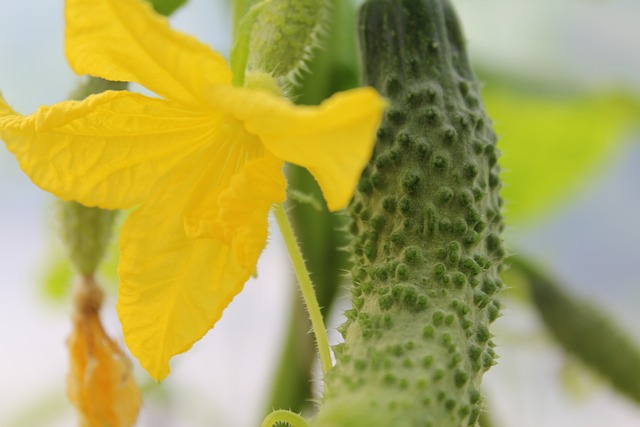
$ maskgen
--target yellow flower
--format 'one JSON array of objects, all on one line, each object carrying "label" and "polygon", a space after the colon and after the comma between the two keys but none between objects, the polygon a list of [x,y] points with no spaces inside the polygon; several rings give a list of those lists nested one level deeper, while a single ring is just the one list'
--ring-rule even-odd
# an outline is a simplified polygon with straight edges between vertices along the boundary
[{"label": "yellow flower", "polygon": [[168,27],[168,22],[140,0],[66,0],[66,54],[74,71],[117,81],[137,82],[161,97],[155,98],[125,91],[101,93],[79,102],[69,101],[38,109],[33,115],[21,116],[0,99],[0,136],[36,185],[64,199],[109,209],[138,207],[124,223],[120,241],[119,294],[117,307],[127,345],[150,375],[160,380],[169,373],[169,358],[192,347],[214,324],[254,271],[267,237],[267,215],[273,204],[285,200],[284,160],[307,168],[316,177],[330,210],[342,209],[349,201],[358,178],[370,156],[384,103],[373,89],[363,88],[338,94],[317,107],[298,107],[269,91],[231,86],[231,73],[224,59],[205,45]]}]

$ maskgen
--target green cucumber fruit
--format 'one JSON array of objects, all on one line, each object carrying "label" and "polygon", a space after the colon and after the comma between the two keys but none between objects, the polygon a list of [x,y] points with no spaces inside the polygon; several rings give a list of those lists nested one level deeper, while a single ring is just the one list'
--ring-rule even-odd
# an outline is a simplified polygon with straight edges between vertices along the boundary
[{"label": "green cucumber fruit", "polygon": [[346,312],[347,321],[340,328],[345,342],[335,347],[336,364],[325,379],[325,390],[320,410],[312,425],[326,427],[443,427],[476,426],[483,409],[480,386],[483,373],[496,362],[488,325],[497,318],[501,307],[495,296],[503,286],[498,275],[504,255],[501,236],[502,226],[497,140],[480,99],[478,84],[470,68],[461,29],[451,5],[445,0],[368,0],[360,11],[359,33],[365,83],[375,87],[391,102],[378,132],[373,157],[362,175],[351,207],[354,263],[353,270],[352,308]]}]

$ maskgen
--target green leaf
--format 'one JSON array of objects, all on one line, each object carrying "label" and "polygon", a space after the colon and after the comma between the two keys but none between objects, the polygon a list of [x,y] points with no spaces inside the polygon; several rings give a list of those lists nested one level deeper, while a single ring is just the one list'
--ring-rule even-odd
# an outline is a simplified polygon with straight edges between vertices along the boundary
[{"label": "green leaf", "polygon": [[148,0],[156,11],[157,12],[165,16],[169,16],[176,10],[185,4],[187,0]]},{"label": "green leaf", "polygon": [[628,97],[612,94],[567,97],[551,94],[529,93],[506,88],[489,86],[483,92],[484,100],[499,137],[499,146],[503,155],[501,161],[504,186],[502,195],[506,202],[506,215],[509,223],[521,222],[538,218],[569,198],[584,186],[589,185],[589,177],[611,165],[614,156],[622,146],[624,132],[640,122],[640,109],[639,102]]}]

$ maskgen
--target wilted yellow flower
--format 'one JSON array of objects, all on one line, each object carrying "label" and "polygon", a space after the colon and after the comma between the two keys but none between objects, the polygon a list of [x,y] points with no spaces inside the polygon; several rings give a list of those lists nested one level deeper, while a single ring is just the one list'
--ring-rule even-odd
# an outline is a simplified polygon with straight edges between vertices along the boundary
[{"label": "wilted yellow flower", "polygon": [[265,89],[232,87],[232,75],[224,59],[205,45],[168,27],[168,22],[140,0],[66,0],[66,54],[74,71],[111,80],[137,82],[162,97],[155,98],[125,91],[101,93],[80,101],[69,101],[38,109],[33,115],[22,116],[0,101],[0,136],[35,184],[65,200],[74,199],[85,205],[113,209],[138,207],[125,222],[120,239],[119,292],[118,309],[127,345],[146,370],[157,380],[169,374],[169,358],[188,349],[212,327],[254,271],[267,237],[267,215],[273,204],[284,201],[286,184],[282,171],[284,160],[307,168],[319,183],[330,210],[341,209],[349,202],[359,175],[370,157],[384,102],[371,87],[340,93],[318,107],[300,107]]},{"label": "wilted yellow flower", "polygon": [[80,427],[129,427],[135,424],[141,402],[141,396],[132,374],[131,362],[118,346],[105,332],[100,322],[99,311],[102,295],[100,290],[90,277],[84,277],[74,296],[74,311],[72,319],[73,328],[68,343],[70,354],[70,370],[67,380],[67,395],[78,411]]}]

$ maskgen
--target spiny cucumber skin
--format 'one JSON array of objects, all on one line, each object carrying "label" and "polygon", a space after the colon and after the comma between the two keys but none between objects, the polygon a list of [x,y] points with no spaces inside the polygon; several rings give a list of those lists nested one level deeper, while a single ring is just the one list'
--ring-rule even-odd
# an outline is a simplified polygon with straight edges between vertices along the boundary
[{"label": "spiny cucumber skin", "polygon": [[312,425],[326,427],[444,427],[475,426],[483,408],[479,389],[483,373],[496,362],[488,325],[499,316],[500,305],[495,297],[502,285],[498,273],[504,254],[500,234],[502,227],[500,185],[495,136],[481,102],[477,83],[468,64],[458,20],[446,0],[369,0],[361,10],[359,31],[366,84],[372,85],[391,101],[379,131],[374,156],[362,175],[351,209],[354,259],[352,305],[341,328],[345,343],[334,347],[337,363],[325,378],[325,392],[319,413]]}]

